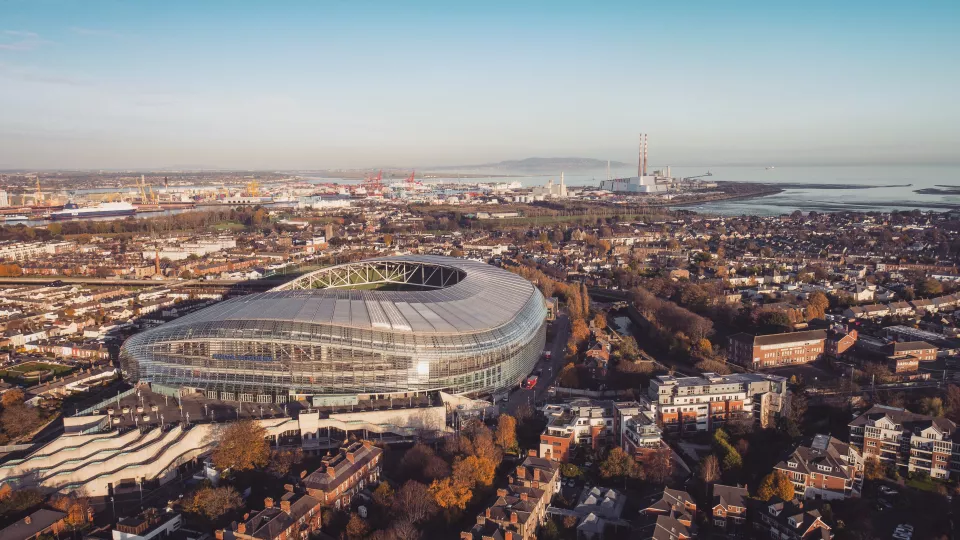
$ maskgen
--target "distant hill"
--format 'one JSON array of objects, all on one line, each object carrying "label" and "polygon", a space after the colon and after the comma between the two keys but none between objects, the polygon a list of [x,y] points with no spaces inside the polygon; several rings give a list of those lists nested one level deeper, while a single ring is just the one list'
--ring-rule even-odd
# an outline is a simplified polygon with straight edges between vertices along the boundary
[{"label": "distant hill", "polygon": [[[604,169],[607,165],[607,161],[590,158],[570,157],[560,157],[550,158],[533,157],[520,160],[510,160],[493,163],[470,165],[431,167],[432,170],[485,170],[518,173],[554,173],[563,171],[568,172]],[[610,168],[620,168],[630,165],[626,163],[615,161],[610,161]]]}]

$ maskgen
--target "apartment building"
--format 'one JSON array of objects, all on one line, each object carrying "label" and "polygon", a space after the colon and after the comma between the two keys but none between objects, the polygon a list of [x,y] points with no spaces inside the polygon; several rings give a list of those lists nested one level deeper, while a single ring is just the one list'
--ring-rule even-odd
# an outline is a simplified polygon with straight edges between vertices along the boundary
[{"label": "apartment building", "polygon": [[744,333],[735,334],[729,337],[729,350],[730,360],[742,366],[758,369],[808,363],[813,362],[821,358],[825,351],[826,331],[822,330],[809,330],[797,332],[756,336]]},{"label": "apartment building", "polygon": [[51,255],[61,253],[77,247],[75,243],[69,242],[12,242],[0,245],[0,260],[11,260],[15,261],[26,260],[45,255]]},{"label": "apartment building", "polygon": [[712,490],[711,522],[714,527],[729,535],[738,535],[743,532],[746,523],[747,513],[747,501],[749,497],[748,491],[745,487],[714,484]]},{"label": "apartment building", "polygon": [[663,448],[662,429],[657,422],[656,408],[647,402],[643,404],[636,402],[629,402],[625,404],[618,403],[615,408],[617,415],[615,423],[619,437],[618,445],[626,452],[641,461],[649,453]]},{"label": "apartment building", "polygon": [[863,459],[860,452],[854,445],[845,443],[827,435],[817,434],[809,445],[798,446],[788,458],[778,463],[775,468],[788,476],[793,483],[797,496],[802,498],[831,500],[852,497],[859,497],[863,464]]},{"label": "apartment building", "polygon": [[540,438],[539,457],[552,461],[567,462],[575,445],[583,445],[595,449],[599,449],[616,441],[614,425],[614,403],[610,401],[598,401],[584,398],[561,404],[547,405],[543,410],[548,420],[547,426]]},{"label": "apartment building", "polygon": [[701,431],[711,431],[735,418],[752,418],[765,427],[786,408],[789,395],[785,377],[760,374],[737,374],[722,376],[712,373],[704,373],[702,377],[678,377],[663,375],[651,380],[648,392],[650,399],[656,403],[657,420],[666,432],[682,434]]},{"label": "apartment building", "polygon": [[349,506],[352,499],[361,490],[368,485],[379,483],[382,466],[381,461],[383,450],[372,445],[371,441],[358,441],[340,448],[337,454],[323,457],[321,467],[304,478],[303,483],[309,495],[316,498],[326,505],[331,505],[338,509]]},{"label": "apartment building", "polygon": [[949,419],[913,413],[905,409],[881,405],[876,405],[850,423],[850,443],[862,454],[864,461],[875,457],[884,463],[894,464],[904,472],[922,471],[934,478],[946,480],[960,475],[960,434],[955,423]]},{"label": "apartment building", "polygon": [[908,354],[914,356],[921,362],[932,361],[936,360],[938,351],[937,347],[926,342],[922,341],[910,341],[908,342],[896,342],[888,344],[885,351],[888,356],[895,356]]}]

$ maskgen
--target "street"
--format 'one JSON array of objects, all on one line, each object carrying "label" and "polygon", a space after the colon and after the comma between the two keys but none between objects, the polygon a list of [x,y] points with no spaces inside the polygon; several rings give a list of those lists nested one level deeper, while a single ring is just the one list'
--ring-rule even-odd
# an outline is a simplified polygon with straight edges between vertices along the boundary
[{"label": "street", "polygon": [[554,382],[564,364],[565,352],[565,347],[569,337],[570,327],[569,319],[566,313],[560,312],[553,323],[553,339],[546,342],[545,349],[551,351],[551,357],[549,361],[541,357],[535,369],[540,369],[541,371],[536,387],[532,389],[518,388],[512,390],[508,400],[503,409],[505,413],[516,415],[517,410],[523,405],[534,407],[537,402],[545,399],[547,390]]}]

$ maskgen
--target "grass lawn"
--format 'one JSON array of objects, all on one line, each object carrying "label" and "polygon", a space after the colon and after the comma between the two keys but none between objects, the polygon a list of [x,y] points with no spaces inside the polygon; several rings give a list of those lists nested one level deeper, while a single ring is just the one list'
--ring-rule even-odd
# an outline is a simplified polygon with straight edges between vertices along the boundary
[{"label": "grass lawn", "polygon": [[236,231],[243,230],[246,228],[243,224],[235,222],[225,222],[213,226],[213,229],[220,231],[227,231],[225,230]]},{"label": "grass lawn", "polygon": [[[5,370],[0,371],[0,377],[7,377],[15,379],[23,378],[25,374],[41,371],[46,373],[51,372],[58,377],[72,372],[74,368],[67,366],[42,362],[28,362],[20,365],[13,366]],[[36,376],[31,375],[31,379]]]},{"label": "grass lawn", "polygon": [[905,481],[906,485],[915,489],[936,493],[938,492],[938,489],[943,483],[935,479],[928,477],[921,478],[910,478]]}]

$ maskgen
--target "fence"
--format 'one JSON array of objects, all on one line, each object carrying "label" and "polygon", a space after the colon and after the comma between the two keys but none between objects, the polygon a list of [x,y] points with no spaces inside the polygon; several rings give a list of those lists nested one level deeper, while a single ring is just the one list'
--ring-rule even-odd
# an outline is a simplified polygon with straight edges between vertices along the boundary
[{"label": "fence", "polygon": [[106,407],[113,403],[118,401],[123,398],[136,393],[136,388],[132,388],[117,395],[117,396],[104,400],[94,405],[76,413],[72,416],[84,416],[89,414],[96,410]]}]

